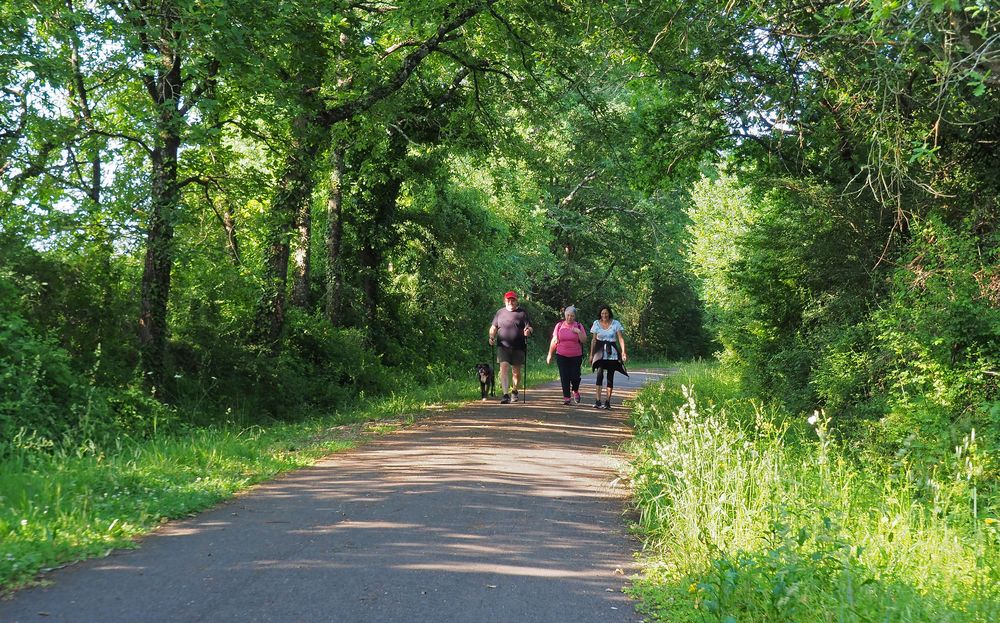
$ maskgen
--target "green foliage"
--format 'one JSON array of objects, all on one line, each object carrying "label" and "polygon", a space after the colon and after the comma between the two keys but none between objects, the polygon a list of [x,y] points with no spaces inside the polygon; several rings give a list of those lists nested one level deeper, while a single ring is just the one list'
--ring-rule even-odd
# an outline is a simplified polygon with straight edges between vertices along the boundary
[{"label": "green foliage", "polygon": [[49,440],[65,435],[73,425],[66,415],[80,395],[70,363],[69,355],[50,341],[42,339],[33,333],[23,318],[9,311],[2,311],[0,315],[0,439],[11,440],[29,430],[35,436]]},{"label": "green foliage", "polygon": [[321,318],[293,314],[288,325],[288,348],[283,351],[278,363],[279,371],[276,375],[277,402],[293,403],[305,396],[315,404],[328,408],[347,397],[359,395],[376,395],[388,389],[390,373],[382,367],[377,355],[366,347],[363,335],[357,330],[333,328]]},{"label": "green foliage", "polygon": [[[781,401],[793,411],[808,411],[819,404],[832,414],[881,421],[876,427],[852,426],[853,434],[878,438],[886,455],[896,452],[904,440],[936,449],[934,456],[945,454],[973,427],[992,436],[997,423],[990,413],[997,392],[993,364],[1000,355],[996,347],[1000,321],[993,296],[996,244],[968,230],[970,221],[992,229],[990,222],[979,218],[950,225],[937,216],[910,222],[909,238],[886,248],[880,236],[896,240],[862,204],[855,204],[815,186],[784,180],[764,191],[725,175],[714,180],[704,179],[694,186],[688,257],[708,306],[710,322],[725,349],[722,358],[740,372],[747,390]],[[884,259],[890,251],[899,258],[893,270]]]},{"label": "green foliage", "polygon": [[684,367],[676,377],[642,391],[633,408],[636,434],[631,472],[647,571],[633,589],[653,621],[827,621],[832,615],[843,621],[991,621],[1000,614],[1000,537],[996,515],[1000,500],[983,494],[984,485],[997,476],[983,471],[990,459],[973,438],[967,438],[951,458],[938,464],[932,496],[923,488],[928,479],[916,475],[923,468],[902,455],[893,464],[872,462],[831,432],[831,421],[819,411],[806,421],[772,404],[741,396],[731,378],[713,366]]},{"label": "green foliage", "polygon": [[[0,93],[0,219],[3,261],[19,304],[9,322],[10,374],[17,377],[17,423],[48,438],[111,439],[120,434],[142,437],[163,426],[295,417],[402,384],[463,376],[470,362],[486,358],[485,326],[507,288],[519,289],[542,328],[563,304],[618,304],[639,353],[682,355],[705,352],[708,339],[699,326],[700,307],[677,253],[682,214],[668,193],[654,198],[633,183],[633,172],[648,163],[622,136],[635,130],[626,85],[636,69],[602,8],[580,1],[547,6],[517,3],[497,13],[475,3],[476,16],[437,41],[439,30],[457,17],[451,2],[406,2],[392,12],[328,2],[251,7],[238,1],[172,2],[161,12],[93,4],[15,2],[4,5],[0,41],[0,72],[9,86]],[[332,210],[331,153],[345,154],[339,213]],[[335,318],[318,319],[339,272]],[[289,291],[300,268],[306,296],[290,305]],[[328,267],[331,225],[340,227],[339,254]],[[279,329],[262,341],[261,326]],[[598,66],[607,78],[586,77]],[[180,67],[177,75],[153,67]]]},{"label": "green foliage", "polygon": [[[40,337],[16,311],[16,302],[0,293],[5,311],[0,312],[0,437],[0,457],[12,452],[64,450],[112,443],[121,436],[144,438],[173,427],[177,421],[174,411],[133,385],[112,389],[97,384],[96,371],[101,366],[100,351],[96,352],[94,368],[86,377],[75,370],[72,356],[52,339]],[[10,283],[0,278],[0,291],[11,292]]]},{"label": "green foliage", "polygon": [[[635,179],[646,189],[693,182],[689,260],[706,303],[707,320],[723,348],[722,358],[739,371],[745,387],[803,412],[822,405],[832,413],[885,422],[879,428],[856,422],[850,429],[882,439],[889,454],[912,434],[943,453],[972,428],[994,427],[989,414],[996,401],[996,306],[997,158],[982,148],[984,136],[996,141],[997,83],[987,77],[998,68],[982,56],[997,51],[996,12],[985,3],[915,2],[855,2],[816,7],[780,1],[743,5],[711,1],[688,3],[636,3],[615,13],[659,78],[632,85],[635,136],[645,157]],[[927,258],[938,281],[925,288],[908,267]],[[934,229],[933,251],[923,240],[927,226]]]},{"label": "green foliage", "polygon": [[[179,0],[126,17],[112,4],[9,1],[0,10],[0,422],[4,452],[101,452],[122,437],[142,439],[200,424],[297,419],[382,392],[465,376],[469,363],[486,358],[485,329],[503,291],[517,289],[543,335],[566,303],[575,303],[588,323],[601,303],[614,305],[633,355],[691,357],[717,348],[742,389],[797,413],[825,408],[842,439],[866,443],[867,460],[883,468],[900,456],[926,481],[976,429],[982,447],[992,451],[1000,424],[998,282],[1000,190],[997,10],[988,2],[690,2],[471,3],[476,16],[458,25],[453,1],[421,0],[378,11],[365,4]],[[796,568],[805,550],[775,531],[771,548],[705,566],[716,607],[735,589],[728,576],[772,573],[771,559]],[[757,416],[746,411],[733,434],[755,447]],[[831,514],[832,526],[800,525],[812,536],[848,523]],[[843,557],[821,580],[836,577],[856,562]]]},{"label": "green foliage", "polygon": [[[830,342],[840,340],[864,315],[872,295],[872,285],[866,268],[878,246],[877,231],[861,208],[839,202],[820,186],[788,179],[770,180],[770,190],[758,191],[724,175],[714,180],[704,179],[694,187],[690,229],[692,236],[688,255],[694,274],[702,279],[702,291],[709,309],[709,318],[725,349],[725,358],[741,368],[746,386],[762,395],[784,400],[793,410],[807,410],[818,399],[810,383],[817,369]],[[823,384],[819,388],[830,401],[832,385]],[[853,234],[844,234],[845,225]],[[841,385],[845,392],[854,388]]]},{"label": "green foliage", "polygon": [[871,320],[876,332],[876,345],[886,359],[883,380],[888,414],[882,425],[881,434],[894,441],[904,440],[924,446],[954,447],[970,429],[976,429],[991,438],[1000,433],[996,418],[990,412],[998,397],[995,363],[1000,359],[1000,308],[995,303],[991,280],[996,263],[973,238],[948,226],[935,217],[913,225],[913,237],[899,266],[894,272],[890,297]]}]

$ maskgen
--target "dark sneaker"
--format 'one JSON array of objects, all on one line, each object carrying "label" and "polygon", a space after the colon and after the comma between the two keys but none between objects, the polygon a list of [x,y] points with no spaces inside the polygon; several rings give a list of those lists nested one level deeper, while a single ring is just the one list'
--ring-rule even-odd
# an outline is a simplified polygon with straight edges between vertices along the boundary
[{"label": "dark sneaker", "polygon": [[595,407],[593,408],[602,408],[602,404],[600,400],[597,400],[593,406]]},{"label": "dark sneaker", "polygon": [[500,404],[508,404],[511,402],[511,398],[509,394],[504,394],[500,400]]},{"label": "dark sneaker", "polygon": [[514,390],[512,393],[511,402],[515,402],[514,403],[518,402],[519,398],[519,394],[517,390]]},{"label": "dark sneaker", "polygon": [[610,401],[605,401],[603,405],[603,408],[606,410],[610,410],[611,408],[611,406]]},{"label": "dark sneaker", "polygon": [[574,391],[573,394],[573,398],[575,402],[575,403],[579,404],[581,400],[581,397],[579,391]]}]

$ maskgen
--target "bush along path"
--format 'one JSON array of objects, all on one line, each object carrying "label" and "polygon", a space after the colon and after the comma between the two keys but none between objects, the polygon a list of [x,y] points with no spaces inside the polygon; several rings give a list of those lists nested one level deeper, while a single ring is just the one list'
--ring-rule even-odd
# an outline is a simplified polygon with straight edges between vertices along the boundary
[{"label": "bush along path", "polygon": [[614,410],[597,410],[585,402],[567,407],[560,402],[558,383],[531,388],[528,404],[474,403],[467,408],[427,420],[268,483],[196,517],[167,524],[136,548],[48,573],[44,586],[22,590],[0,604],[0,620],[12,622],[101,621],[398,621],[637,622],[633,602],[621,592],[631,574],[632,549],[622,514],[625,491],[613,486],[619,465],[614,450],[629,437],[625,411],[617,401],[657,374],[636,373],[618,384]]}]

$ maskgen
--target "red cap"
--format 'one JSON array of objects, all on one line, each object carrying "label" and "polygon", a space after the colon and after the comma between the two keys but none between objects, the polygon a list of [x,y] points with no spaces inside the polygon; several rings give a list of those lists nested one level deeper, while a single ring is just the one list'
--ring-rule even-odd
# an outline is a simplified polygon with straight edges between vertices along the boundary
[{"label": "red cap", "polygon": [[516,299],[518,298],[517,293],[513,291],[509,291],[505,293],[504,297],[505,301],[507,299],[512,299],[510,298]]}]

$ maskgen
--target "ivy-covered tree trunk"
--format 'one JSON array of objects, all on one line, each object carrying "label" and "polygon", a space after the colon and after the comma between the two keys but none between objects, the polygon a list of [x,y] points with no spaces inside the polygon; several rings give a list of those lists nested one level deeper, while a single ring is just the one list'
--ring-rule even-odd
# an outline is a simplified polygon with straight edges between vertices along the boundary
[{"label": "ivy-covered tree trunk", "polygon": [[155,387],[162,385],[167,326],[167,309],[169,300],[171,271],[173,260],[174,223],[177,200],[176,177],[177,154],[180,142],[177,137],[168,135],[162,147],[157,148],[153,155],[152,203],[146,241],[146,250],[141,289],[139,331],[141,367],[147,383]]},{"label": "ivy-covered tree trunk", "polygon": [[339,320],[343,290],[343,268],[341,255],[343,231],[343,216],[342,212],[343,202],[344,148],[338,146],[333,149],[327,203],[326,259],[327,267],[325,305],[325,317],[334,326],[340,325]]},{"label": "ivy-covered tree trunk", "polygon": [[300,204],[296,222],[297,240],[293,257],[293,281],[291,301],[293,305],[304,309],[310,306],[310,285],[311,269],[310,252],[312,232],[311,202],[311,193],[307,193]]},{"label": "ivy-covered tree trunk", "polygon": [[161,69],[154,75],[147,74],[144,79],[147,90],[159,112],[156,121],[154,146],[150,153],[152,168],[150,214],[147,231],[145,259],[141,285],[139,332],[141,367],[146,383],[153,387],[162,386],[164,359],[167,334],[167,316],[174,249],[174,227],[179,199],[177,164],[181,141],[180,127],[183,116],[179,107],[182,84],[182,59],[178,52],[178,35],[175,29],[177,15],[166,9],[162,16],[164,20],[158,43]]}]

